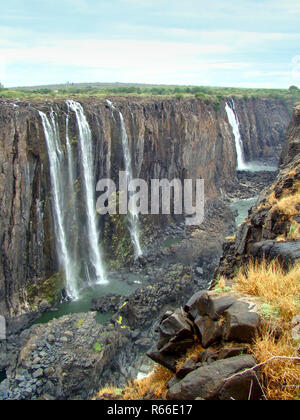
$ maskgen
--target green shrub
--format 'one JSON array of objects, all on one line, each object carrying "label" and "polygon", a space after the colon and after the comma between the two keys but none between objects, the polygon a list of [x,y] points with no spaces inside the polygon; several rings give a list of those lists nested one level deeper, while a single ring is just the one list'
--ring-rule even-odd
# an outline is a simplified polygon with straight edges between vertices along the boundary
[{"label": "green shrub", "polygon": [[100,352],[102,348],[102,345],[100,343],[96,342],[93,347],[94,350],[98,352]]}]

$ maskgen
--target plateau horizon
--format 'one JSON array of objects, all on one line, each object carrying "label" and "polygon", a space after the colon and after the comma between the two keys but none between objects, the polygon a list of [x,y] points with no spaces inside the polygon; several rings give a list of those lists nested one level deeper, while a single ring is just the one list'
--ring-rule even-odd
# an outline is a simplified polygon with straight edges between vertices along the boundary
[{"label": "plateau horizon", "polygon": [[145,180],[138,178],[132,179],[129,183],[125,171],[119,171],[119,186],[118,191],[114,181],[110,178],[106,178],[99,180],[96,186],[96,191],[101,193],[97,200],[96,205],[97,213],[101,215],[109,214],[112,215],[118,214],[123,215],[129,214],[138,215],[156,215],[160,214],[167,215],[174,214],[187,216],[185,222],[187,226],[198,225],[202,224],[204,220],[204,179],[182,179],[174,178],[171,182],[167,179],[151,179],[150,186]]}]

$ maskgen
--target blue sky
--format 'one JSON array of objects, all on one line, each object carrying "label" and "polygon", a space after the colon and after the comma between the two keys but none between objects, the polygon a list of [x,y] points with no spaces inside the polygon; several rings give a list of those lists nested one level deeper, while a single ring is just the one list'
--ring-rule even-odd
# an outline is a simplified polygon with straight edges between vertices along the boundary
[{"label": "blue sky", "polygon": [[300,86],[300,0],[294,0],[92,0],[10,0],[1,5],[0,28],[0,82],[7,87],[72,82],[125,82],[250,87],[288,87],[293,84]]}]

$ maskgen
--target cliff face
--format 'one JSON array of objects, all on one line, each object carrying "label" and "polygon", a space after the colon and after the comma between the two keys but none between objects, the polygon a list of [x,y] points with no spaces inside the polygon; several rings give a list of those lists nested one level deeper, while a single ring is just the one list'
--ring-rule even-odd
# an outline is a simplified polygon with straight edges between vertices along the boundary
[{"label": "cliff face", "polygon": [[274,184],[263,191],[254,207],[249,211],[249,215],[237,232],[236,239],[224,244],[224,253],[217,273],[229,277],[233,276],[237,268],[248,262],[250,258],[263,258],[272,259],[277,258],[286,266],[294,263],[300,259],[300,186],[300,105],[296,105],[293,116],[287,131],[287,135],[280,159],[280,170]]},{"label": "cliff face", "polygon": [[270,159],[276,161],[280,156],[282,144],[284,143],[286,133],[282,128],[287,126],[287,122],[289,122],[291,117],[289,110],[285,104],[278,100],[271,101],[260,99],[241,99],[235,101],[235,107],[239,118],[241,135],[244,147],[245,155],[247,161],[256,160],[266,160]]},{"label": "cliff face", "polygon": [[[92,135],[95,182],[103,177],[110,177],[117,181],[119,169],[124,169],[119,110],[124,118],[133,165],[133,175],[147,180],[154,178],[204,178],[206,198],[214,198],[231,186],[236,174],[236,154],[233,133],[228,121],[223,102],[220,107],[194,99],[135,99],[113,98],[115,110],[104,100],[90,98],[81,101]],[[48,156],[42,123],[38,110],[49,116],[52,108],[55,113],[63,150],[66,151],[66,116],[69,112],[65,101],[59,100],[49,103],[0,102],[0,242],[1,246],[0,263],[0,313],[15,315],[27,310],[34,301],[34,294],[40,293],[47,299],[47,282],[59,269],[56,256],[51,201],[53,192],[51,187]],[[262,158],[279,149],[289,118],[288,109],[279,101],[245,100],[236,100],[235,104],[239,118],[248,156],[252,158]],[[68,130],[73,152],[76,181],[80,184],[78,129],[74,113],[70,113]]]}]

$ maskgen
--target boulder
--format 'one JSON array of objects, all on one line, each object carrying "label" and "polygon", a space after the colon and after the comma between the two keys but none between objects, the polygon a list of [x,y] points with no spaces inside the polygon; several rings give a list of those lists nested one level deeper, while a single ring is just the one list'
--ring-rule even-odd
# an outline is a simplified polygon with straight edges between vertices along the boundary
[{"label": "boulder", "polygon": [[178,345],[185,343],[183,351],[188,347],[187,343],[194,343],[194,336],[193,325],[184,312],[180,308],[173,313],[167,317],[163,319],[159,326],[158,330],[160,334],[160,337],[157,345],[157,349],[167,352],[178,351]]},{"label": "boulder", "polygon": [[228,341],[234,341],[246,343],[252,343],[258,331],[260,324],[260,318],[259,314],[255,311],[253,307],[250,303],[237,300],[229,309],[225,311],[224,339]]},{"label": "boulder", "polygon": [[176,373],[176,363],[180,356],[185,353],[187,349],[191,347],[194,343],[194,335],[193,324],[188,318],[185,312],[179,309],[172,313],[169,312],[163,316],[159,326],[157,330],[160,334],[158,342],[146,355],[156,362],[166,367]]},{"label": "boulder", "polygon": [[192,359],[188,359],[181,368],[177,371],[176,376],[177,378],[182,379],[188,374],[193,371],[198,367],[196,361],[191,358]]},{"label": "boulder", "polygon": [[178,360],[178,359],[177,355],[167,354],[163,354],[159,351],[157,349],[155,345],[154,347],[147,352],[147,356],[155,362],[165,367],[171,371],[175,373],[176,373],[176,364]]},{"label": "boulder", "polygon": [[193,295],[191,298],[184,307],[184,311],[190,315],[193,320],[197,318],[200,314],[201,316],[208,314],[212,312],[212,302],[207,291],[206,290],[204,291],[200,291]]},{"label": "boulder", "polygon": [[201,343],[204,348],[207,348],[221,339],[223,335],[223,323],[220,321],[213,321],[210,317],[206,316],[204,317],[198,317],[195,321],[195,325],[198,327],[199,335],[201,338]]},{"label": "boulder", "polygon": [[300,260],[300,241],[298,240],[295,241],[279,242],[269,240],[255,243],[250,249],[250,253],[253,257],[257,258],[261,258],[266,257],[269,261],[277,258],[283,263],[286,268]]},{"label": "boulder", "polygon": [[246,354],[248,351],[248,347],[245,345],[238,345],[240,346],[225,347],[221,348],[221,349],[218,354],[218,360],[226,359],[237,356],[242,354]]},{"label": "boulder", "polygon": [[102,297],[93,298],[92,301],[91,311],[97,311],[103,313],[112,312],[116,312],[119,308],[121,300],[124,299],[122,296],[113,294],[109,294],[108,296]]},{"label": "boulder", "polygon": [[[230,399],[228,394],[230,387],[234,390],[233,395],[238,399],[237,387],[236,382],[230,380],[228,385],[226,380],[246,369],[253,368],[256,364],[255,359],[250,355],[243,355],[235,357],[217,361],[209,365],[203,366],[190,373],[178,383],[172,386],[167,393],[167,400],[194,400],[199,397],[205,399]],[[243,391],[242,395],[243,397],[247,394]],[[248,395],[250,391],[250,387],[249,385]],[[247,380],[247,386],[249,383]]]},{"label": "boulder", "polygon": [[206,291],[201,291],[193,295],[192,297],[184,307],[185,312],[187,312],[194,321],[198,316],[203,316],[207,315],[213,320],[217,321],[224,312],[234,303],[235,299],[231,296],[216,297],[213,293]]},{"label": "boulder", "polygon": [[253,371],[250,371],[242,375],[235,376],[224,383],[224,384],[218,392],[218,400],[257,400],[261,399],[263,395],[262,390],[260,383],[260,375]]}]

